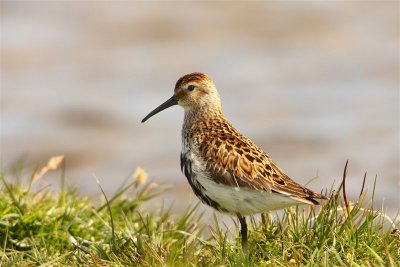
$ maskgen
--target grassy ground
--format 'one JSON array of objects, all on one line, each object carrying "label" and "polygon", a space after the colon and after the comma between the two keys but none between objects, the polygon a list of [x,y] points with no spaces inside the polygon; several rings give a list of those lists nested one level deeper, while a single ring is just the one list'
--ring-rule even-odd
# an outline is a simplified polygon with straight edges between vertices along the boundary
[{"label": "grassy ground", "polygon": [[[28,183],[17,182],[1,177],[0,206],[0,266],[182,266],[369,266],[400,266],[400,238],[399,223],[395,223],[372,205],[374,196],[365,202],[365,189],[361,189],[360,197],[354,204],[347,201],[343,184],[338,190],[330,192],[330,200],[323,203],[322,207],[310,209],[298,207],[285,210],[282,216],[275,216],[274,220],[268,213],[263,221],[252,219],[250,224],[249,251],[246,255],[241,251],[238,229],[222,230],[218,224],[216,214],[214,221],[202,227],[199,223],[201,215],[196,212],[197,206],[189,207],[185,213],[178,215],[171,215],[169,210],[161,207],[156,211],[148,211],[142,208],[143,203],[153,200],[160,191],[158,186],[145,182],[145,173],[139,172],[113,196],[108,198],[104,195],[99,199],[82,198],[74,189],[63,188],[58,192],[49,187],[40,187],[42,176],[62,164],[62,158],[52,158],[46,166],[35,171]],[[61,185],[65,184],[62,174]],[[206,238],[206,231],[212,233]]]}]

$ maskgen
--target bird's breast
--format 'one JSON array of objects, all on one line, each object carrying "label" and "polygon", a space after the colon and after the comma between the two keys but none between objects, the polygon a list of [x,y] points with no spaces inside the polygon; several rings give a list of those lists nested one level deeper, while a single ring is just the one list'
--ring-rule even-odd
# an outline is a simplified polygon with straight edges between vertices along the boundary
[{"label": "bird's breast", "polygon": [[185,175],[195,195],[204,203],[220,211],[225,212],[229,211],[223,207],[211,196],[209,194],[207,190],[200,181],[209,180],[208,173],[204,169],[204,164],[202,164],[201,160],[196,157],[193,152],[194,151],[182,151],[180,159],[181,161],[181,170]]},{"label": "bird's breast", "polygon": [[235,214],[247,215],[259,213],[269,210],[274,210],[284,208],[298,203],[294,200],[286,196],[268,191],[255,190],[250,188],[226,185],[222,183],[217,182],[218,178],[207,170],[207,161],[199,156],[198,146],[192,143],[183,143],[181,155],[181,170],[185,175],[195,195],[204,203],[220,211]]}]

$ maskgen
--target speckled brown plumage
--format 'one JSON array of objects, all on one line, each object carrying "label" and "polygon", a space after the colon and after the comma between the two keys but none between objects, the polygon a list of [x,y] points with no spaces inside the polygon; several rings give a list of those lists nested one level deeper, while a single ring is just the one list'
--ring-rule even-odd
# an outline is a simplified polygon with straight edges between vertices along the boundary
[{"label": "speckled brown plumage", "polygon": [[316,199],[326,199],[326,197],[300,185],[287,176],[272,160],[266,153],[259,148],[249,139],[238,132],[227,120],[223,114],[219,94],[213,82],[205,73],[191,73],[180,78],[175,85],[174,95],[144,118],[142,122],[164,109],[177,104],[183,107],[185,111],[182,134],[181,168],[194,192],[203,202],[220,211],[237,214],[242,227],[242,244],[245,249],[247,241],[247,226],[244,216],[299,204],[319,204]]},{"label": "speckled brown plumage", "polygon": [[210,176],[215,182],[234,187],[247,187],[255,190],[272,191],[286,194],[312,204],[319,204],[313,198],[321,199],[325,197],[302,186],[290,179],[271,159],[265,152],[260,149],[250,140],[241,134],[222,116],[214,116],[195,121],[191,126],[187,128],[186,138],[191,138],[194,146],[198,146],[199,150],[199,155],[206,163],[206,170],[213,175]]}]

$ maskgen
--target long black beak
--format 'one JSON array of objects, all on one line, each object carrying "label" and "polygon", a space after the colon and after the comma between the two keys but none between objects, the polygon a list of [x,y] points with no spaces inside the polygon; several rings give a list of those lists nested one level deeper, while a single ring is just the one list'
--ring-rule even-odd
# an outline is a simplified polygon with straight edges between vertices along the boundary
[{"label": "long black beak", "polygon": [[177,105],[178,103],[178,101],[174,95],[165,102],[152,111],[141,121],[142,123],[149,119],[149,118],[165,109],[174,105]]}]

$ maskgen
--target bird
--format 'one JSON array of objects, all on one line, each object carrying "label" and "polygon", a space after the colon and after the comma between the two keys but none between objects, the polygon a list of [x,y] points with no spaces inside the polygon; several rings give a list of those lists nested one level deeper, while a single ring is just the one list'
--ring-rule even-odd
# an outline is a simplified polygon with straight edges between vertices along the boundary
[{"label": "bird", "polygon": [[143,118],[142,123],[163,110],[175,105],[181,106],[184,110],[184,117],[181,135],[182,141],[180,159],[181,170],[184,174],[194,193],[202,202],[221,212],[237,216],[240,224],[240,230],[242,250],[247,252],[248,244],[248,234],[246,216],[277,210],[300,204],[319,205],[319,200],[328,199],[324,196],[300,185],[287,176],[281,168],[267,154],[248,138],[241,134],[226,118],[223,113],[220,96],[214,83],[208,75],[200,72],[194,72],[183,76],[176,82],[173,96],[156,108]]}]

